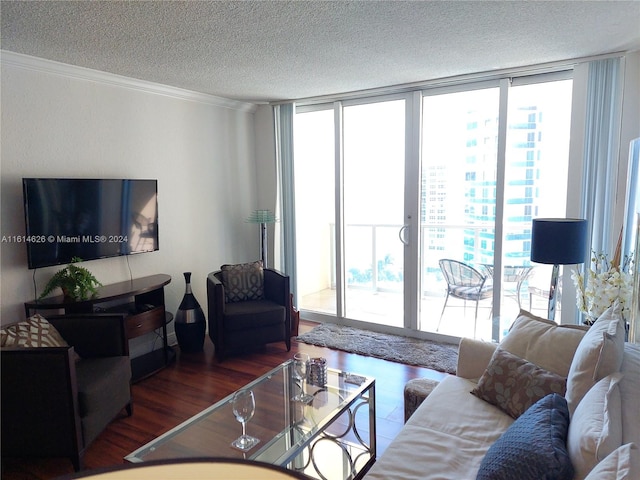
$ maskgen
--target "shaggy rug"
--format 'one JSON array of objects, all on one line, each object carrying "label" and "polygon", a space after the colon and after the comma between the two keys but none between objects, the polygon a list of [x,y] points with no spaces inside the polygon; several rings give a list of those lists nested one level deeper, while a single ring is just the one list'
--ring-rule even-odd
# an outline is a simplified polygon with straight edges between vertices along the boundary
[{"label": "shaggy rug", "polygon": [[359,354],[407,364],[426,367],[438,371],[455,374],[458,356],[458,347],[454,345],[363,330],[350,327],[327,323],[323,323],[317,326],[312,330],[297,337],[298,341],[309,344],[342,350],[347,352]]}]

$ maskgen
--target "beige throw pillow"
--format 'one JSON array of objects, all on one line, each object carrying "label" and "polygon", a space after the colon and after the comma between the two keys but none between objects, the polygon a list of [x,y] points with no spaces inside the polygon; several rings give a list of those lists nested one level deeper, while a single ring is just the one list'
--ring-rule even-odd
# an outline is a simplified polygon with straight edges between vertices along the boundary
[{"label": "beige throw pillow", "polygon": [[567,389],[566,398],[570,412],[572,416],[581,400],[593,385],[600,380],[610,374],[620,371],[624,352],[625,328],[621,313],[620,307],[617,302],[613,306],[606,310],[590,328],[581,341],[575,353],[567,378]]},{"label": "beige throw pillow", "polygon": [[592,470],[586,478],[586,480],[636,480],[640,479],[640,452],[637,446],[633,443],[629,443],[621,446],[602,461]]},{"label": "beige throw pillow", "polygon": [[623,375],[619,373],[614,373],[601,380],[589,390],[577,407],[569,425],[567,440],[567,447],[575,472],[575,479],[584,479],[595,466],[622,445],[621,397],[618,384]]},{"label": "beige throw pillow", "polygon": [[35,314],[24,321],[10,325],[0,330],[0,346],[34,347],[32,348],[45,347],[68,347],[67,343],[62,337],[54,326],[49,323],[46,319],[39,314]]},{"label": "beige throw pillow", "polygon": [[495,352],[485,372],[480,379],[477,387],[470,393],[496,406],[512,417],[517,418],[522,414],[532,405],[549,394],[554,393],[564,395],[566,388],[566,379],[554,373],[545,370],[530,362],[514,355],[498,347]]},{"label": "beige throw pillow", "polygon": [[559,325],[550,320],[538,317],[522,309],[519,315],[513,324],[509,332],[501,342],[500,347],[517,356],[535,364],[544,369],[557,374],[563,377],[567,377],[574,354],[586,331],[586,328],[572,325]]}]

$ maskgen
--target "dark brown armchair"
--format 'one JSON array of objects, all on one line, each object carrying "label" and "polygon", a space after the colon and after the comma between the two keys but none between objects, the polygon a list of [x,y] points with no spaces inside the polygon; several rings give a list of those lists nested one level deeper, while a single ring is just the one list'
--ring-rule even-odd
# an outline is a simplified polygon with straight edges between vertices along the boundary
[{"label": "dark brown armchair", "polygon": [[69,457],[77,471],[83,468],[83,456],[88,446],[125,407],[128,415],[133,414],[130,385],[131,371],[123,315],[103,314],[84,314],[47,318],[70,346],[36,348],[4,347],[0,350],[2,366],[1,387],[2,457]]},{"label": "dark brown armchair", "polygon": [[257,299],[229,301],[229,292],[225,290],[222,270],[210,273],[207,279],[208,317],[209,335],[214,344],[217,358],[221,362],[227,354],[234,350],[242,350],[274,342],[284,341],[288,352],[291,346],[291,314],[289,277],[273,269],[263,269],[263,293]]}]

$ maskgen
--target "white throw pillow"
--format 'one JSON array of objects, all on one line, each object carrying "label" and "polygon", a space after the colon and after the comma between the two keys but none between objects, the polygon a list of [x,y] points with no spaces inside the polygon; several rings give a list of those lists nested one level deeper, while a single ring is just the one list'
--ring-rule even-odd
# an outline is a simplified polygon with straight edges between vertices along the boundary
[{"label": "white throw pillow", "polygon": [[625,328],[618,301],[613,306],[606,310],[589,329],[582,339],[573,358],[567,379],[567,388],[566,397],[570,414],[573,415],[580,401],[594,384],[608,375],[620,371],[624,352]]},{"label": "white throw pillow", "polygon": [[623,439],[624,444],[634,442],[640,451],[640,344],[635,344],[625,343],[625,351],[621,368],[621,372],[624,376],[619,385],[622,401]]},{"label": "white throw pillow", "polygon": [[621,398],[618,384],[623,375],[619,373],[614,373],[601,380],[588,391],[576,409],[569,425],[567,440],[567,447],[575,472],[574,480],[584,479],[595,466],[622,445],[622,438]]},{"label": "white throw pillow", "polygon": [[636,480],[640,479],[640,454],[637,446],[633,443],[629,443],[621,446],[602,461],[589,473],[585,480]]},{"label": "white throw pillow", "polygon": [[550,320],[538,317],[522,309],[519,315],[513,324],[508,334],[500,343],[501,348],[544,369],[567,378],[574,354],[586,332],[585,328],[577,326],[559,325]]}]

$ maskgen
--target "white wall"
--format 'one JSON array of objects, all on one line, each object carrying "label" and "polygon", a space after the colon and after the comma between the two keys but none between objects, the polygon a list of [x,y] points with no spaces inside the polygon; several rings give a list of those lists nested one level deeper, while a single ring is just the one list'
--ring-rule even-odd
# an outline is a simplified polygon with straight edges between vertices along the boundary
[{"label": "white wall", "polygon": [[[1,235],[24,235],[24,220],[21,177],[153,178],[158,180],[160,248],[158,252],[90,261],[84,264],[104,284],[127,280],[129,276],[127,257],[133,278],[158,273],[170,274],[173,280],[165,289],[167,309],[175,313],[184,292],[183,271],[191,271],[194,294],[206,312],[206,275],[223,264],[256,258],[259,249],[256,227],[244,221],[257,204],[254,117],[255,106],[171,89],[147,84],[140,88],[130,80],[3,52],[1,79],[1,184],[0,205]],[[1,323],[6,324],[25,317],[23,303],[34,298],[33,270],[28,270],[25,245],[3,242],[1,246]],[[35,270],[38,292],[59,267]]]}]

